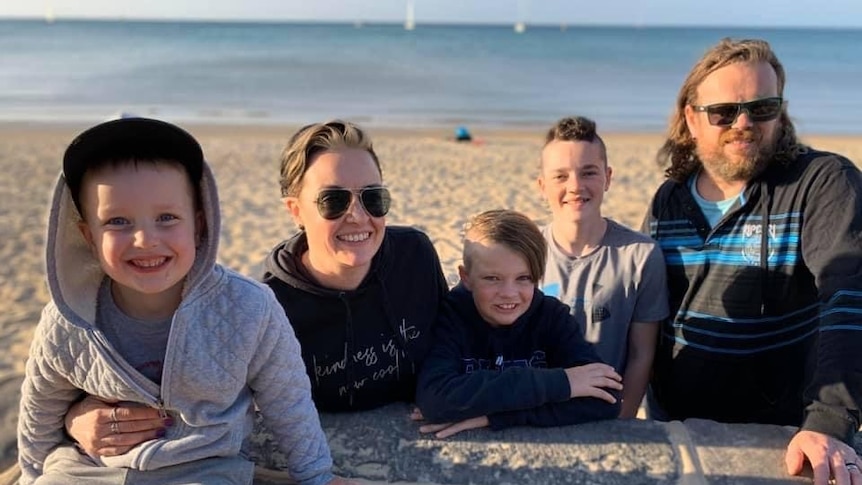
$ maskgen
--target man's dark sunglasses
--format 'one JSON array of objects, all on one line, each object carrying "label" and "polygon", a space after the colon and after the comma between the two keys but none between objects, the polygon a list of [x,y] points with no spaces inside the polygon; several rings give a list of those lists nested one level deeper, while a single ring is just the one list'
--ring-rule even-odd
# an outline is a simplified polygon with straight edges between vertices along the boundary
[{"label": "man's dark sunglasses", "polygon": [[322,189],[318,194],[316,201],[319,214],[325,219],[330,220],[338,219],[348,212],[354,193],[364,209],[371,217],[384,217],[390,209],[391,199],[389,190],[384,187],[366,187],[360,189],[332,188]]},{"label": "man's dark sunglasses", "polygon": [[763,122],[775,120],[780,115],[783,102],[782,97],[770,97],[742,103],[721,103],[703,106],[692,105],[693,109],[698,112],[706,112],[710,124],[716,126],[730,126],[735,122],[741,112],[745,111],[753,122]]}]

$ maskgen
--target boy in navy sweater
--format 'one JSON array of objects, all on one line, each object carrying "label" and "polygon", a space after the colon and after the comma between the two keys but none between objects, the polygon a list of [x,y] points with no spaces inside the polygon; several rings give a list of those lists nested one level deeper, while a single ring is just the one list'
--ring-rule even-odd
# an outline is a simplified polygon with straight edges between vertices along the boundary
[{"label": "boy in navy sweater", "polygon": [[477,215],[466,225],[462,267],[458,267],[461,283],[452,290],[443,305],[435,332],[434,345],[420,372],[417,393],[418,411],[412,417],[429,421],[419,430],[443,438],[464,430],[490,426],[493,430],[520,425],[545,426],[566,425],[617,417],[620,409],[618,397],[622,387],[620,375],[599,360],[591,344],[584,340],[566,305],[555,298],[545,296],[537,287],[545,267],[546,243],[537,226],[521,213],[505,210],[492,210]]}]

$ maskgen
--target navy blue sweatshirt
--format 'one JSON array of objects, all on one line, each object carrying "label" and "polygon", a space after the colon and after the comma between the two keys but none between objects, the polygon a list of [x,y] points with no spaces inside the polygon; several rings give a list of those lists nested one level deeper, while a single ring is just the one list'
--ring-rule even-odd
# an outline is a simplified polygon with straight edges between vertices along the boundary
[{"label": "navy blue sweatshirt", "polygon": [[[517,425],[552,426],[575,424],[590,421],[615,418],[619,412],[619,400],[615,405],[593,397],[570,398],[570,388],[564,369],[601,361],[590,343],[584,340],[566,305],[536,289],[529,309],[511,326],[493,327],[484,321],[476,309],[470,291],[459,285],[450,292],[441,308],[432,348],[420,371],[416,401],[425,418],[432,423],[452,422],[486,415],[493,430]],[[609,390],[618,399],[618,392]]]}]

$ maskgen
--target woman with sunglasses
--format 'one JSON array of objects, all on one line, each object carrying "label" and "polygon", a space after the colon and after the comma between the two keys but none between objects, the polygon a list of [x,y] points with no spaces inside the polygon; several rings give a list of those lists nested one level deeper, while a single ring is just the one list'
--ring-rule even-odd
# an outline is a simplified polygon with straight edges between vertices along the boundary
[{"label": "woman with sunglasses", "polygon": [[[370,139],[359,127],[346,122],[336,121],[303,127],[290,140],[282,153],[280,181],[284,204],[301,231],[275,247],[267,259],[263,282],[270,286],[284,308],[301,345],[302,355],[312,386],[312,398],[320,411],[347,411],[368,409],[399,401],[411,402],[415,394],[416,373],[428,350],[438,306],[448,289],[435,249],[426,234],[409,227],[386,227],[385,218],[390,206],[390,193],[382,183],[382,171]],[[148,408],[114,407],[90,396],[71,408],[66,418],[66,430],[89,455],[110,456],[122,454],[142,442],[164,434],[164,427],[173,425]]]},{"label": "woman with sunglasses", "polygon": [[284,307],[301,344],[303,357],[312,385],[312,396],[320,411],[343,411],[369,409],[395,401],[412,401],[415,390],[416,372],[430,345],[431,327],[436,317],[438,304],[448,290],[436,251],[426,235],[409,227],[386,227],[385,218],[390,206],[390,194],[383,184],[380,164],[367,135],[355,125],[340,121],[305,126],[291,138],[281,157],[281,187],[284,203],[301,232],[276,246],[267,259],[264,278]]}]

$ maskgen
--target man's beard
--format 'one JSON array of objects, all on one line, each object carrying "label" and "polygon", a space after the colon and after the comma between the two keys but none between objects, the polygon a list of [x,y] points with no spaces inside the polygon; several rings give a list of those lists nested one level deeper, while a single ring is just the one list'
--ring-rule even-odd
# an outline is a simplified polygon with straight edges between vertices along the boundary
[{"label": "man's beard", "polygon": [[[758,175],[768,166],[776,151],[777,125],[768,142],[764,144],[764,139],[753,130],[730,130],[722,134],[719,140],[719,146],[707,154],[698,147],[697,154],[707,172],[723,180],[730,182],[749,181]],[[757,152],[741,158],[735,157],[732,162],[723,151],[725,144],[735,141],[743,141],[756,144]]]}]

